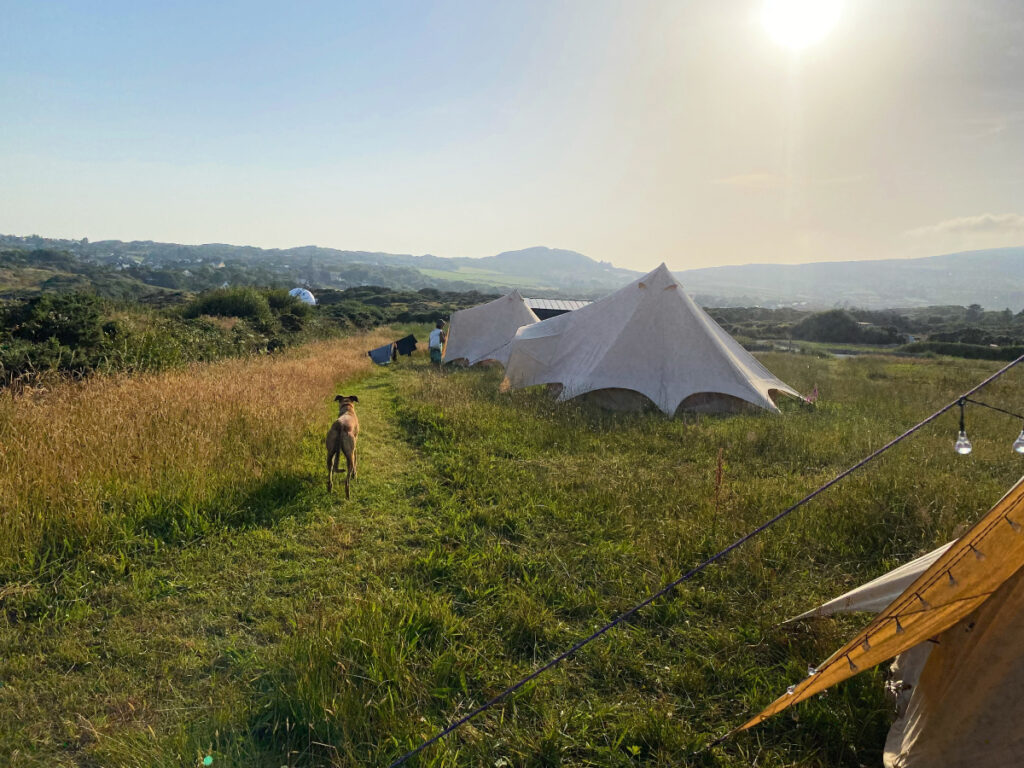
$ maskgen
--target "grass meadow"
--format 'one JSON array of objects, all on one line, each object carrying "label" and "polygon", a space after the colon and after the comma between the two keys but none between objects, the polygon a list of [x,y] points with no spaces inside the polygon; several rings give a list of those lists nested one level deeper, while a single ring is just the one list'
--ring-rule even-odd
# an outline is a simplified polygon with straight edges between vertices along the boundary
[{"label": "grass meadow", "polygon": [[[389,337],[382,333],[313,345],[269,359],[237,360],[149,376],[95,379],[0,403],[0,763],[16,766],[197,766],[209,755],[215,766],[385,766],[400,754],[962,392],[999,366],[989,362],[865,357],[839,360],[779,352],[759,356],[771,370],[800,391],[820,390],[817,408],[786,402],[783,414],[669,420],[656,413],[611,415],[577,403],[554,403],[543,390],[499,394],[500,369],[434,371],[422,355],[371,371],[363,350]],[[967,413],[974,454],[959,458],[952,451],[957,419],[952,413],[411,762],[419,766],[878,766],[890,716],[880,671],[869,672],[709,751],[704,745],[750,716],[826,656],[867,617],[780,624],[787,618],[950,539],[986,510],[1021,475],[1024,464],[1009,448],[1020,424],[977,407]],[[337,390],[360,396],[360,472],[351,501],[325,492],[322,443]],[[977,398],[1015,409],[1024,372],[1013,371]]]},{"label": "grass meadow", "polygon": [[449,280],[462,280],[468,282],[480,282],[488,285],[503,286],[514,288],[552,290],[558,288],[528,275],[510,275],[506,273],[468,266],[461,266],[454,270],[419,268],[418,271],[428,276]]}]

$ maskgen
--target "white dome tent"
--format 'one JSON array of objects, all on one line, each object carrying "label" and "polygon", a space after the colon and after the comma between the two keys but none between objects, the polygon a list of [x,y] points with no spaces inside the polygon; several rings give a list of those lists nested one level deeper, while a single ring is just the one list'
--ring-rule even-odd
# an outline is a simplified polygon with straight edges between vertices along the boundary
[{"label": "white dome tent", "polygon": [[309,305],[316,305],[316,300],[313,294],[307,288],[296,287],[289,291],[289,295],[297,298],[302,302]]},{"label": "white dome tent", "polygon": [[736,412],[756,406],[778,413],[775,399],[779,392],[799,397],[793,389],[774,376],[712,319],[688,295],[664,263],[650,273],[606,297],[573,311],[520,329],[513,342],[502,387],[515,389],[540,384],[560,385],[559,401],[590,393],[598,403],[614,409],[636,410],[648,399],[669,416],[679,409],[707,412]]},{"label": "white dome tent", "polygon": [[503,365],[507,364],[512,340],[520,327],[538,322],[538,318],[516,289],[505,296],[487,303],[455,312],[451,318],[443,360],[446,364],[459,361],[471,366],[483,362],[494,361]]}]

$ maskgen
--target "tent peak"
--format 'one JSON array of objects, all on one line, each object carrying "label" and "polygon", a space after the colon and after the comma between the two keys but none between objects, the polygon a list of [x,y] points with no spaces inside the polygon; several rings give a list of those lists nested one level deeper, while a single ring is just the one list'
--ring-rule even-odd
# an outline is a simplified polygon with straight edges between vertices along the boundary
[{"label": "tent peak", "polygon": [[636,286],[642,290],[649,288],[658,288],[667,289],[671,287],[681,287],[681,284],[663,262],[662,264],[636,281]]}]

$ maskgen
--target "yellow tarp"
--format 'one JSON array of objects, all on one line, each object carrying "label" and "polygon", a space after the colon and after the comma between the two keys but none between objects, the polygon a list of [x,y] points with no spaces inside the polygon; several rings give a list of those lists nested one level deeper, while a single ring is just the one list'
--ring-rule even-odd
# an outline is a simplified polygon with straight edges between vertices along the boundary
[{"label": "yellow tarp", "polygon": [[792,692],[783,695],[738,730],[747,729],[783,710],[939,634],[976,609],[1001,585],[1024,565],[1024,477],[986,515],[960,538],[860,633],[821,664],[816,673],[797,684]]},{"label": "yellow tarp", "polygon": [[888,768],[992,768],[1024,765],[1024,730],[1019,726],[1024,708],[1024,660],[1020,640],[1024,635],[1024,567],[1006,581],[982,606],[941,634],[935,644],[928,641],[896,659],[904,659],[927,651],[927,659],[917,677],[911,675],[912,687],[904,714],[897,719],[886,740],[882,764]]}]

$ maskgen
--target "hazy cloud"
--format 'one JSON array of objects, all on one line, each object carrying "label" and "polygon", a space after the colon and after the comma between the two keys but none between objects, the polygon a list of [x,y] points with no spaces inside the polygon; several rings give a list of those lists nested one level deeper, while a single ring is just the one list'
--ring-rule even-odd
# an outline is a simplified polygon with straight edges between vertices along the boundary
[{"label": "hazy cloud", "polygon": [[905,255],[917,256],[1024,245],[1024,215],[1013,213],[984,213],[976,215],[954,218],[904,231]]},{"label": "hazy cloud", "polygon": [[906,235],[913,238],[953,235],[958,236],[968,235],[1003,236],[1019,237],[1024,236],[1024,215],[1011,213],[996,214],[984,213],[979,215],[949,219],[938,223],[909,230]]}]

